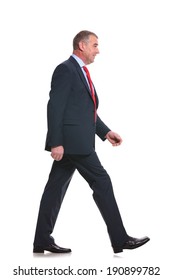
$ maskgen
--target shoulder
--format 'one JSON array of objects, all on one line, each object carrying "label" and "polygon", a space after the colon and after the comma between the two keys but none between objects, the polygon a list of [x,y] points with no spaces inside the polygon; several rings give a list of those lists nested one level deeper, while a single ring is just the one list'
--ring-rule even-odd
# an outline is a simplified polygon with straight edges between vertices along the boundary
[{"label": "shoulder", "polygon": [[79,67],[80,67],[76,60],[71,56],[70,55],[69,59],[66,60],[61,63],[55,68],[54,72],[57,71],[64,70],[64,71],[66,70],[67,71],[71,69],[75,69]]},{"label": "shoulder", "polygon": [[66,81],[68,80],[68,82],[73,81],[78,73],[82,72],[81,71],[80,67],[76,60],[71,56],[70,57],[68,60],[64,61],[57,66],[54,71],[52,75],[52,84],[55,80],[56,82],[60,80],[63,81],[63,80]]}]

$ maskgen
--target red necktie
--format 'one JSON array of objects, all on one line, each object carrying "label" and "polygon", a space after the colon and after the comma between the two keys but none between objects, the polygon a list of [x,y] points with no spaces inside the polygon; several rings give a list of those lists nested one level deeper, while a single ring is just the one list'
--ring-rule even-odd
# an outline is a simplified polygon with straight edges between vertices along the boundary
[{"label": "red necktie", "polygon": [[89,71],[86,66],[83,66],[83,68],[86,73],[87,78],[89,83],[91,94],[94,104],[95,112],[95,122],[96,120],[96,99],[94,91],[94,89],[90,75]]}]

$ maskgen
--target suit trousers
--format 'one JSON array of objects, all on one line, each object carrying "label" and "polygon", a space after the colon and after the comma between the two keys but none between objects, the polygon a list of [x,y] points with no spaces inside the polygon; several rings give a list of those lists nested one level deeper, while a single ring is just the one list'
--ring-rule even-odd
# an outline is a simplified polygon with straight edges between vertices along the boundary
[{"label": "suit trousers", "polygon": [[61,161],[54,161],[52,167],[49,178],[43,193],[40,205],[35,235],[34,246],[45,246],[54,243],[54,239],[51,235],[53,231],[58,214],[64,197],[66,192],[75,170],[77,169],[78,171],[87,182],[93,191],[93,197],[95,202],[98,207],[103,218],[106,224],[112,247],[121,246],[129,238],[124,227],[116,201],[114,196],[113,189],[110,177],[101,164],[96,152],[94,150],[90,155],[65,155]]}]

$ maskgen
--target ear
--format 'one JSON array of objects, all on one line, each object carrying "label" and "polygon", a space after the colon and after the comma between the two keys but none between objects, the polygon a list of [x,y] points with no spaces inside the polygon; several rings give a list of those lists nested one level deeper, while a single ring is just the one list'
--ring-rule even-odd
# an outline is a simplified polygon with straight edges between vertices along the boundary
[{"label": "ear", "polygon": [[80,51],[84,51],[85,49],[85,42],[84,41],[80,41],[79,44],[79,49]]}]

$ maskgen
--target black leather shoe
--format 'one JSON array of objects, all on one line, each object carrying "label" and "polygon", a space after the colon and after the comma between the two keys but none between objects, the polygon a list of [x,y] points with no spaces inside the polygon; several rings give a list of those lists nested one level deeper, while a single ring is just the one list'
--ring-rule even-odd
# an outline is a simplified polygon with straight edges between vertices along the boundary
[{"label": "black leather shoe", "polygon": [[134,249],[139,247],[143,245],[149,241],[151,239],[147,237],[139,238],[141,239],[137,238],[129,237],[129,240],[125,242],[123,246],[119,247],[115,247],[113,248],[114,252],[114,253],[118,253],[123,252],[123,249]]},{"label": "black leather shoe", "polygon": [[49,245],[44,247],[36,246],[34,247],[33,252],[34,253],[44,253],[44,251],[48,251],[54,253],[70,253],[71,251],[71,249],[59,247],[59,246],[55,244],[51,244]]}]

